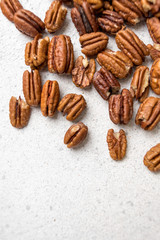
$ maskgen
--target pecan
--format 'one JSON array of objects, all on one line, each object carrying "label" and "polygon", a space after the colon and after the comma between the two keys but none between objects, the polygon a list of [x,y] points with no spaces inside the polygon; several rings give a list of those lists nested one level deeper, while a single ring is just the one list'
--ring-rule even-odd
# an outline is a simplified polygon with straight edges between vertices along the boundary
[{"label": "pecan", "polygon": [[159,143],[153,147],[145,154],[144,159],[144,165],[147,166],[150,171],[152,171],[156,172],[160,170],[160,143]]},{"label": "pecan", "polygon": [[70,37],[65,35],[61,35],[57,36],[54,36],[51,41],[49,45],[48,52],[48,68],[49,72],[54,73],[60,73],[58,74],[66,73],[70,74],[72,71],[74,63],[74,59],[73,46]]},{"label": "pecan", "polygon": [[7,18],[9,20],[12,22],[14,21],[14,15],[18,10],[23,8],[19,1],[17,0],[1,0],[0,3],[0,7],[2,11],[2,12]]},{"label": "pecan", "polygon": [[160,44],[158,44],[154,43],[153,46],[150,44],[147,45],[147,46],[149,50],[150,55],[153,61],[154,61],[158,58],[160,58]]},{"label": "pecan", "polygon": [[160,120],[160,98],[152,97],[148,97],[140,106],[137,113],[135,121],[137,125],[139,125],[145,130],[151,130],[156,127],[156,126]]},{"label": "pecan", "polygon": [[109,96],[112,94],[117,93],[120,89],[120,85],[118,81],[112,74],[112,73],[107,70],[103,67],[98,71],[96,72],[93,79],[93,83],[95,88],[104,100],[108,100]]},{"label": "pecan", "polygon": [[23,75],[23,91],[25,99],[28,104],[32,106],[38,106],[40,104],[41,94],[41,78],[38,70],[31,71],[31,73],[27,70],[26,70]]},{"label": "pecan", "polygon": [[[103,0],[87,0],[87,1],[91,6],[96,13],[101,11],[103,8]],[[83,1],[84,0],[73,0],[74,2],[80,5],[82,5]]]},{"label": "pecan", "polygon": [[117,95],[112,95],[109,99],[109,111],[110,119],[111,119],[113,123],[117,124],[121,123],[126,124],[129,122],[132,117],[133,113],[133,100],[130,91],[126,89],[123,89],[121,94]]},{"label": "pecan", "polygon": [[107,135],[107,139],[108,147],[110,155],[113,160],[121,160],[125,157],[127,145],[127,141],[125,133],[125,131],[121,129],[119,132],[114,132],[114,130],[113,129],[109,129]]},{"label": "pecan", "polygon": [[45,25],[40,18],[35,15],[35,14],[30,11],[23,9],[21,9],[17,11],[14,16],[14,22],[17,29],[21,32],[33,38],[39,33],[43,32],[45,28]]},{"label": "pecan", "polygon": [[62,25],[65,19],[67,13],[67,9],[66,8],[62,6],[62,2],[58,0],[56,0],[52,2],[49,9],[46,13],[44,22],[45,22],[46,29],[47,29],[49,33],[53,33],[57,31]]},{"label": "pecan", "polygon": [[153,18],[148,18],[146,22],[147,24],[148,30],[152,39],[155,43],[160,43],[160,20],[156,17],[151,17]]},{"label": "pecan", "polygon": [[46,38],[42,39],[42,35],[41,34],[37,34],[33,41],[27,43],[26,45],[25,52],[25,64],[31,67],[31,69],[42,69],[45,65],[46,67],[48,56],[48,45],[50,40],[49,37],[44,37]]},{"label": "pecan", "polygon": [[147,47],[138,37],[133,31],[127,28],[121,30],[116,34],[116,38],[115,38],[118,48],[128,56],[135,65],[141,65],[144,60],[144,57],[150,54]]},{"label": "pecan", "polygon": [[141,103],[142,102],[148,97],[149,89],[149,68],[145,66],[141,66],[137,67],[135,72],[134,73],[131,84],[130,88],[130,92],[131,92],[133,99],[135,96],[137,101],[138,99]]},{"label": "pecan", "polygon": [[144,12],[148,13],[150,12],[155,16],[159,17],[160,15],[159,16],[160,12],[160,0],[141,0],[141,4],[144,11]]},{"label": "pecan", "polygon": [[102,52],[97,55],[97,60],[100,65],[103,66],[109,71],[116,77],[120,79],[125,78],[131,71],[131,67],[132,69],[133,64],[129,58],[122,52],[118,51],[116,52],[106,49],[108,50],[106,50]]},{"label": "pecan", "polygon": [[102,12],[101,17],[98,18],[98,23],[101,28],[106,32],[110,34],[116,34],[122,27],[124,23],[123,18],[117,13],[113,11],[107,10],[106,10]]},{"label": "pecan", "polygon": [[158,59],[156,59],[151,68],[150,75],[150,85],[152,89],[156,94],[160,95],[160,58]]},{"label": "pecan", "polygon": [[30,116],[30,107],[25,101],[20,98],[22,97],[19,97],[18,101],[16,98],[12,96],[10,100],[9,106],[9,110],[10,114],[9,113],[10,119],[10,121],[13,127],[20,128],[21,128],[25,127],[28,123]]},{"label": "pecan", "polygon": [[98,26],[95,15],[92,8],[88,2],[84,1],[83,0],[81,5],[76,4],[74,8],[72,8],[71,13],[71,17],[74,24],[76,28],[79,33],[80,36],[87,33],[93,32],[97,32],[98,30]]},{"label": "pecan", "polygon": [[57,81],[52,81],[48,80],[48,82],[47,80],[43,86],[41,97],[41,111],[43,115],[43,116],[48,117],[46,116],[53,117],[54,114],[57,108],[59,101],[60,94],[59,90],[59,86]]},{"label": "pecan", "polygon": [[73,4],[73,0],[61,0],[63,3],[69,7],[71,7]]},{"label": "pecan", "polygon": [[104,8],[105,10],[109,10],[113,11],[113,7],[110,2],[106,1],[104,1]]},{"label": "pecan", "polygon": [[72,121],[76,119],[86,107],[86,102],[83,96],[82,95],[72,94],[67,94],[67,95],[63,97],[63,98],[60,102],[58,106],[58,111],[63,113],[63,115],[67,114],[66,120]]},{"label": "pecan", "polygon": [[78,145],[83,142],[87,135],[88,131],[88,127],[81,122],[76,123],[78,124],[73,124],[67,131],[64,137],[64,144],[68,144],[67,145],[68,148],[72,148]]},{"label": "pecan", "polygon": [[74,84],[78,87],[85,88],[91,85],[96,66],[95,61],[94,59],[90,59],[88,62],[87,58],[82,57],[84,56],[79,56],[76,61],[74,67],[74,69],[72,71],[72,80]]},{"label": "pecan", "polygon": [[105,49],[107,45],[108,41],[108,39],[107,35],[101,32],[95,32],[97,33],[93,33],[85,34],[79,38],[79,40],[81,44],[82,49],[81,51],[87,56],[91,56],[95,55],[99,52]]}]

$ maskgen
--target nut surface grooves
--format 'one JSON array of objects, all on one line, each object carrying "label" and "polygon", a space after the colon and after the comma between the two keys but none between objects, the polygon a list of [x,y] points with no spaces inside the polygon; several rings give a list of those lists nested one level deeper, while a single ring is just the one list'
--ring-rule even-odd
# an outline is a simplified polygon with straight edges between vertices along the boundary
[{"label": "nut surface grooves", "polygon": [[0,7],[2,11],[2,12],[8,19],[9,20],[12,22],[14,22],[14,14],[19,10],[23,8],[19,1],[17,0],[1,0],[0,3]]},{"label": "nut surface grooves", "polygon": [[156,172],[160,170],[160,143],[159,143],[153,147],[145,154],[144,159],[144,164],[147,168],[148,167],[149,170],[152,171]]},{"label": "nut surface grooves", "polygon": [[151,68],[150,75],[150,85],[153,91],[158,95],[160,95],[160,58],[159,58],[155,60]]},{"label": "nut surface grooves", "polygon": [[148,30],[152,39],[155,43],[160,43],[160,20],[156,17],[151,17],[153,18],[148,18],[146,22],[147,24]]}]

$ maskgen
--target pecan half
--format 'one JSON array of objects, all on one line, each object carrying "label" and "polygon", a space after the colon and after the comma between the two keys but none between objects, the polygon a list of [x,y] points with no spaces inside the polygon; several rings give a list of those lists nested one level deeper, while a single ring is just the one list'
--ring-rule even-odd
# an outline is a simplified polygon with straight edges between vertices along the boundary
[{"label": "pecan half", "polygon": [[154,62],[157,58],[160,58],[160,44],[158,44],[154,43],[153,46],[150,44],[147,45],[147,46],[149,50],[150,56]]},{"label": "pecan half", "polygon": [[102,52],[97,55],[97,60],[100,65],[103,66],[109,71],[116,77],[120,79],[125,78],[131,71],[131,69],[133,65],[132,61],[122,52],[119,51],[115,52],[111,50],[108,49]]},{"label": "pecan half", "polygon": [[45,25],[40,18],[35,15],[35,14],[30,11],[23,9],[21,9],[17,11],[14,16],[14,22],[17,29],[21,32],[33,38],[39,33],[43,32],[45,28]]},{"label": "pecan half", "polygon": [[135,72],[134,73],[131,84],[130,88],[130,92],[131,92],[133,99],[135,96],[135,98],[141,102],[142,102],[148,97],[149,89],[149,68],[145,66],[140,66],[138,67],[137,67]]},{"label": "pecan half", "polygon": [[58,0],[56,0],[52,2],[49,9],[46,13],[44,22],[45,22],[46,29],[47,29],[49,33],[53,33],[57,31],[62,25],[65,19],[67,13],[67,9],[66,8],[62,6],[62,2]]},{"label": "pecan half", "polygon": [[114,132],[114,130],[113,129],[109,129],[107,135],[107,139],[108,147],[110,155],[113,160],[121,160],[125,157],[127,145],[127,141],[125,133],[125,131],[121,129],[119,132]]},{"label": "pecan half", "polygon": [[160,170],[160,143],[159,143],[153,147],[145,154],[144,159],[144,165],[147,166],[150,171],[152,171],[156,172]]},{"label": "pecan half", "polygon": [[148,97],[140,106],[137,113],[135,121],[136,124],[141,126],[144,130],[151,130],[156,127],[156,126],[160,120],[160,98],[152,97]]},{"label": "pecan half", "polygon": [[48,117],[46,116],[53,117],[54,114],[57,108],[59,101],[60,95],[58,82],[56,81],[52,81],[48,80],[48,82],[47,80],[43,86],[41,97],[41,111],[43,115],[43,116]]},{"label": "pecan half", "polygon": [[94,74],[93,82],[94,86],[97,91],[101,96],[104,100],[108,100],[109,96],[112,94],[117,93],[120,89],[120,85],[118,81],[112,74],[112,73],[107,70],[103,67],[101,69]]},{"label": "pecan half", "polygon": [[2,11],[2,12],[6,17],[6,18],[12,22],[14,22],[14,15],[18,10],[23,8],[19,1],[17,0],[1,0],[0,3],[0,7]]},{"label": "pecan half", "polygon": [[[87,1],[91,6],[96,13],[100,12],[103,8],[103,0],[87,0]],[[82,5],[83,1],[84,0],[73,0],[74,2],[75,3],[81,5]]]},{"label": "pecan half", "polygon": [[54,73],[60,73],[58,74],[66,73],[70,74],[72,71],[74,64],[74,59],[73,46],[70,37],[65,35],[61,35],[57,36],[54,36],[51,41],[49,45],[48,52],[48,68],[49,72]]},{"label": "pecan half", "polygon": [[109,99],[109,111],[110,119],[111,119],[113,123],[117,124],[124,123],[122,124],[126,124],[129,122],[132,117],[133,113],[133,100],[130,91],[126,89],[123,89],[121,94],[117,95],[112,95]]},{"label": "pecan half", "polygon": [[88,132],[88,127],[81,122],[76,123],[78,124],[73,124],[67,131],[64,137],[64,144],[66,144],[68,148],[72,148],[82,143],[86,137]]},{"label": "pecan half", "polygon": [[87,60],[89,59],[82,57],[84,56],[79,56],[76,61],[74,67],[72,71],[72,80],[74,84],[78,87],[85,88],[91,85],[93,77],[93,76],[95,72],[96,67],[95,60],[93,59]]},{"label": "pecan half", "polygon": [[12,96],[10,100],[9,106],[9,110],[10,122],[11,123],[13,127],[17,128],[21,128],[25,127],[28,123],[30,116],[30,107],[25,101],[20,98],[22,97],[19,97],[18,101],[16,98]]},{"label": "pecan half", "polygon": [[155,43],[160,43],[160,20],[156,17],[151,17],[153,18],[148,18],[146,22],[147,24],[148,30],[152,39]]},{"label": "pecan half", "polygon": [[141,0],[141,4],[144,11],[144,12],[148,13],[150,12],[155,16],[159,17],[160,15],[160,0]]},{"label": "pecan half", "polygon": [[67,114],[66,120],[72,121],[76,119],[86,107],[86,102],[83,96],[82,95],[72,94],[67,94],[67,95],[63,97],[58,106],[58,111],[63,113],[63,115]]},{"label": "pecan half", "polygon": [[91,56],[95,55],[99,52],[105,49],[108,43],[108,39],[107,35],[101,32],[95,32],[97,33],[93,33],[85,34],[79,38],[80,44],[81,42],[82,53],[83,53],[87,56]]},{"label": "pecan half", "polygon": [[150,75],[150,85],[152,89],[156,94],[160,95],[160,58],[158,59],[156,59],[151,68]]},{"label": "pecan half", "polygon": [[38,70],[31,71],[31,74],[27,69],[23,74],[23,91],[25,99],[28,104],[32,106],[38,106],[40,104],[41,94],[41,78]]},{"label": "pecan half", "polygon": [[138,37],[133,31],[127,28],[121,30],[116,34],[116,38],[115,38],[118,48],[128,56],[135,65],[141,65],[144,60],[144,57],[150,54],[147,47]]}]

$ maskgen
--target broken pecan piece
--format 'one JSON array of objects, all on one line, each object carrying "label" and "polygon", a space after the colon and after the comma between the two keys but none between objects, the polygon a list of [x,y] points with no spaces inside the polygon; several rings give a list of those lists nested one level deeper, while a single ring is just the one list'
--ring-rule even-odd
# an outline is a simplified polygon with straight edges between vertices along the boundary
[{"label": "broken pecan piece", "polygon": [[160,0],[141,0],[141,4],[144,11],[144,12],[149,13],[151,12],[154,16],[160,17]]},{"label": "broken pecan piece", "polygon": [[158,59],[156,59],[153,64],[151,68],[150,75],[150,85],[152,89],[156,94],[160,95],[160,58]]},{"label": "broken pecan piece", "polygon": [[9,20],[12,22],[14,22],[14,15],[18,10],[23,8],[19,1],[17,0],[1,0],[0,3],[0,7],[2,11],[2,12],[7,18]]},{"label": "broken pecan piece", "polygon": [[111,0],[110,2],[106,1],[104,1],[104,8],[105,10],[109,10],[113,11],[113,6],[111,4]]},{"label": "broken pecan piece", "polygon": [[147,45],[148,48],[150,53],[150,56],[154,62],[157,58],[160,58],[160,44],[158,44],[154,43],[153,46],[150,44]]},{"label": "broken pecan piece", "polygon": [[[96,13],[100,12],[103,8],[103,0],[88,0],[86,1],[90,4],[94,11]],[[74,2],[75,3],[81,5],[82,5],[83,1],[84,0],[73,0]]]},{"label": "broken pecan piece", "polygon": [[148,18],[146,22],[147,24],[148,30],[152,39],[155,43],[160,43],[160,20],[156,17],[151,17],[153,18]]},{"label": "broken pecan piece", "polygon": [[125,157],[127,145],[127,141],[125,133],[125,131],[121,129],[119,132],[114,132],[114,130],[113,129],[109,129],[107,135],[107,139],[108,147],[110,155],[113,160],[121,160]]},{"label": "broken pecan piece", "polygon": [[147,168],[148,167],[149,170],[152,171],[156,172],[160,170],[160,143],[159,143],[153,147],[145,154],[144,159],[144,164]]}]

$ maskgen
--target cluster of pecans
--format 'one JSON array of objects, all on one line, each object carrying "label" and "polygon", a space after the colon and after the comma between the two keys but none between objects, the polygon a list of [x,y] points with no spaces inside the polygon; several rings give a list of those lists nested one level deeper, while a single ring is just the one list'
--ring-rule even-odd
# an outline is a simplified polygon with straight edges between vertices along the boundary
[{"label": "cluster of pecans", "polygon": [[[103,99],[108,101],[109,105],[109,114],[111,121],[115,124],[128,124],[132,117],[133,113],[133,100],[134,98],[141,103],[135,119],[136,124],[145,130],[153,130],[160,120],[160,97],[148,97],[150,86],[157,95],[160,95],[160,0],[114,0],[110,1],[96,0],[54,0],[51,4],[45,16],[44,22],[32,12],[24,9],[18,0],[1,0],[0,5],[2,12],[9,20],[13,22],[18,30],[34,39],[26,44],[25,51],[25,64],[31,68],[31,73],[27,69],[23,75],[23,91],[26,102],[19,97],[18,101],[14,96],[10,100],[10,121],[12,125],[17,128],[24,128],[28,123],[30,115],[30,106],[41,106],[41,111],[44,116],[53,117],[56,110],[63,113],[68,121],[74,121],[86,107],[86,102],[83,96],[71,93],[66,95],[60,101],[60,96],[59,85],[57,81],[46,81],[41,91],[41,81],[40,72],[47,64],[49,72],[60,74],[71,74],[73,83],[78,87],[83,88],[89,87],[92,83],[97,91]],[[71,18],[80,36],[79,41],[81,45],[81,50],[85,57],[79,56],[74,63],[74,52],[72,43],[70,37],[65,35],[54,35],[50,42],[49,36],[44,38],[41,33],[46,29],[50,33],[54,33],[61,28],[67,13],[67,8],[63,7],[63,3],[72,7],[71,12]],[[127,142],[125,131],[121,129],[118,133],[111,129],[107,133],[107,140],[110,156],[115,160],[120,160],[124,158],[126,152]],[[70,148],[74,147],[81,143],[86,137],[89,129],[82,122],[78,122],[70,127],[66,133],[64,139],[64,143]],[[154,44],[145,45],[133,31],[125,26],[125,22],[134,25],[141,21],[146,21],[149,32]],[[152,171],[156,171],[160,170],[160,142],[147,152],[144,158],[144,164]],[[118,79],[123,79],[129,75],[134,66],[137,66],[130,85],[130,90],[124,88],[119,94],[120,88],[120,84]],[[106,48],[108,43],[109,38],[106,34],[115,36],[115,40],[117,45],[120,50],[116,52]],[[147,66],[141,65],[148,54],[154,61],[150,71]],[[102,69],[96,72],[96,68],[95,57]]]}]

